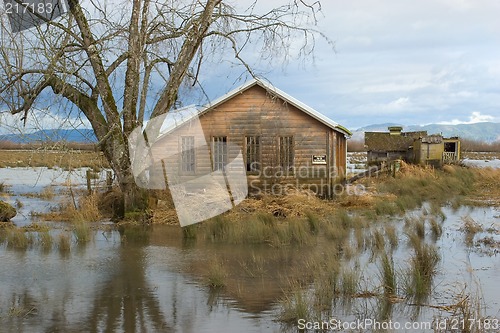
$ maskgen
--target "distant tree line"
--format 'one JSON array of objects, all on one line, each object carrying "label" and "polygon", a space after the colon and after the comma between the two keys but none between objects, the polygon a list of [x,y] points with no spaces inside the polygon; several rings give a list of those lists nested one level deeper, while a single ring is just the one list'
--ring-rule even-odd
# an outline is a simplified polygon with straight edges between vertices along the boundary
[{"label": "distant tree line", "polygon": [[[461,147],[463,152],[500,152],[500,141],[496,141],[491,143],[480,141],[468,139],[461,139]],[[366,151],[364,144],[364,140],[355,139],[347,140],[347,148],[348,152],[362,152]]]},{"label": "distant tree line", "polygon": [[92,143],[87,143],[69,142],[63,141],[55,142],[47,141],[43,142],[27,143],[21,143],[4,140],[0,140],[0,149],[3,150],[74,150],[93,151],[97,151],[99,150],[97,145]]}]

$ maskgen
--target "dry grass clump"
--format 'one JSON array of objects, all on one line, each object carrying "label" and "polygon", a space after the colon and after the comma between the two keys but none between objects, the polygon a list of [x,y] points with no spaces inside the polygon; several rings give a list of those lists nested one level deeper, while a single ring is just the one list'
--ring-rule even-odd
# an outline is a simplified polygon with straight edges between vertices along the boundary
[{"label": "dry grass clump", "polygon": [[59,204],[59,208],[47,213],[33,213],[31,214],[48,221],[64,221],[76,223],[83,222],[97,222],[103,218],[98,206],[99,200],[99,196],[96,192],[91,194],[83,196],[79,199],[76,208],[73,200],[69,199]]},{"label": "dry grass clump", "polygon": [[[302,217],[307,212],[313,210],[325,214],[332,210],[331,205],[328,205],[328,202],[317,197],[314,192],[307,190],[289,189],[286,194],[287,195],[277,196],[264,194],[260,200],[253,200],[248,202],[248,204],[257,203],[255,209],[263,210],[262,209],[276,217],[286,218],[287,217]],[[241,205],[238,206],[241,210],[245,210],[246,206],[245,200]]]}]

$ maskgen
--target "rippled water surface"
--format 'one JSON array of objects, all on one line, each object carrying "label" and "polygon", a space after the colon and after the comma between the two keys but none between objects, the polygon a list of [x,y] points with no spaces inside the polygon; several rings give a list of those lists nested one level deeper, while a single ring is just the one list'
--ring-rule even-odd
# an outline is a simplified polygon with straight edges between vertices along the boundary
[{"label": "rippled water surface", "polygon": [[[266,245],[236,245],[184,240],[178,228],[166,226],[155,226],[136,239],[113,229],[109,231],[96,230],[91,241],[80,246],[73,238],[70,251],[62,251],[55,245],[46,251],[35,245],[22,250],[11,248],[4,241],[0,246],[0,331],[43,332],[103,332],[268,332],[295,331],[295,326],[282,326],[275,320],[279,309],[278,304],[289,279],[300,277],[307,270],[306,261],[317,248],[297,247],[272,248]],[[477,241],[485,237],[500,241],[500,236],[493,230],[500,230],[500,211],[490,207],[453,209],[445,206],[442,237],[434,241],[442,258],[434,282],[434,291],[428,302],[434,305],[444,305],[453,303],[452,294],[465,286],[482,296],[485,315],[500,318],[500,289],[498,285],[500,273],[499,249],[484,247]],[[41,176],[33,171],[12,169],[0,175],[9,187],[10,195],[4,199],[12,203],[19,198],[26,204],[14,221],[18,225],[30,224],[29,210],[50,209],[56,199],[25,198],[22,194],[51,186],[62,190],[67,178],[54,178],[56,171],[45,169]],[[346,320],[372,316],[380,310],[381,305],[378,298],[359,298],[346,303],[340,301],[333,309],[332,317]],[[233,274],[225,289],[217,290],[208,287],[204,281],[208,262],[215,259],[222,261]],[[394,320],[431,320],[440,313],[435,308],[424,307],[416,314],[413,307],[406,304],[395,304],[388,316]],[[357,264],[364,273],[362,284],[369,288],[377,288],[378,271],[368,252],[363,254]],[[396,264],[403,267],[408,260],[409,247],[405,245],[402,217],[382,223],[393,223],[399,230],[400,245],[394,253]],[[461,230],[464,218],[470,218],[481,225],[484,229],[468,240]],[[55,238],[64,228],[64,224],[54,223],[51,233]],[[76,186],[84,187],[83,177],[77,175],[71,182]],[[38,177],[38,184],[29,184],[30,177]],[[329,247],[318,244],[325,252]]]}]

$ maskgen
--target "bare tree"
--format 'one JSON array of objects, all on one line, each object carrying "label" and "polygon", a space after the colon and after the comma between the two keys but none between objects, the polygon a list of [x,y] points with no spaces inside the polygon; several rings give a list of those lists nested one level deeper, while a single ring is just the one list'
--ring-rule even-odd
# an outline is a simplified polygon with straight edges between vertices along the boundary
[{"label": "bare tree", "polygon": [[314,51],[315,38],[324,36],[315,29],[316,15],[321,9],[319,1],[296,0],[265,10],[260,8],[274,2],[245,1],[248,7],[239,11],[224,0],[131,0],[124,2],[92,1],[67,0],[69,13],[39,26],[15,34],[10,31],[3,16],[1,31],[0,103],[7,106],[13,114],[22,113],[25,120],[34,107],[50,107],[67,100],[88,119],[99,141],[99,145],[115,173],[125,200],[126,209],[132,209],[138,202],[138,192],[131,170],[127,139],[132,130],[150,118],[166,113],[175,105],[181,85],[186,82],[196,84],[207,55],[227,56],[230,51],[236,61],[253,75],[251,65],[244,56],[246,50],[260,53],[263,58],[287,54],[292,46],[302,57]]}]

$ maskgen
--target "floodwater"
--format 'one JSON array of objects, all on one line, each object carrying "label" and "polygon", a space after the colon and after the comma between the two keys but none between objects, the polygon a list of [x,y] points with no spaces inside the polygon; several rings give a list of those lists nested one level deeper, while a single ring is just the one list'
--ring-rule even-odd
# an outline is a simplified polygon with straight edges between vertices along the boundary
[{"label": "floodwater", "polygon": [[0,255],[2,266],[0,273],[0,322],[5,331],[38,332],[221,332],[229,331],[260,332],[275,331],[276,325],[266,311],[256,314],[242,312],[231,300],[212,295],[209,289],[203,287],[192,278],[177,270],[187,254],[183,249],[172,246],[157,246],[152,244],[134,245],[121,243],[118,233],[112,232],[104,236],[97,233],[93,242],[84,246],[75,246],[67,256],[54,250],[46,253],[33,249],[22,251],[2,249]]},{"label": "floodwater", "polygon": [[[73,240],[70,251],[60,251],[55,244],[52,249],[44,250],[35,245],[22,250],[10,248],[4,242],[0,244],[0,331],[11,332],[279,332],[297,331],[297,325],[284,326],[275,320],[280,310],[279,302],[290,279],[301,278],[308,258],[318,248],[296,247],[273,248],[266,245],[246,245],[216,244],[209,242],[183,240],[178,228],[167,226],[157,226],[127,234],[113,229],[95,231],[92,240],[86,244],[78,244]],[[454,294],[464,289],[481,297],[483,315],[493,318],[500,318],[500,289],[497,284],[500,273],[500,248],[484,246],[478,241],[488,236],[497,245],[500,241],[500,211],[492,207],[458,208],[444,207],[443,235],[434,241],[427,230],[426,239],[438,247],[441,258],[433,284],[433,291],[426,303],[433,305],[455,304]],[[13,220],[17,225],[26,225],[32,222],[29,212],[33,210],[50,210],[61,199],[26,198],[23,194],[39,191],[50,185],[57,192],[67,187],[69,173],[60,170],[38,169],[1,169],[0,180],[8,185],[9,196],[2,199],[14,204],[17,198],[24,203],[20,215]],[[345,321],[374,318],[383,310],[379,298],[367,297],[336,303],[329,317]],[[450,314],[434,307],[418,307],[402,302],[390,306],[389,313],[383,317],[399,322],[412,321],[431,321]],[[235,272],[225,289],[220,290],[209,288],[204,281],[208,262],[219,260]],[[376,263],[367,251],[352,265],[362,272],[361,283],[365,289],[373,290],[380,286]],[[402,217],[381,223],[393,223],[398,229],[399,245],[393,255],[397,267],[403,267],[408,260],[410,250],[406,243]],[[484,228],[468,240],[461,228],[466,218],[471,218]],[[84,171],[71,174],[71,184],[77,189],[85,188]],[[51,233],[55,236],[64,229],[64,224],[53,223]],[[421,215],[427,207],[409,214]],[[426,332],[421,329],[414,329],[407,332]]]}]

